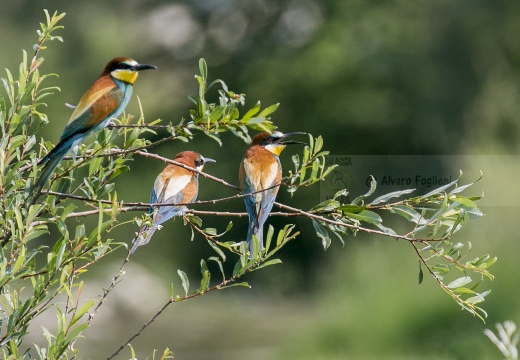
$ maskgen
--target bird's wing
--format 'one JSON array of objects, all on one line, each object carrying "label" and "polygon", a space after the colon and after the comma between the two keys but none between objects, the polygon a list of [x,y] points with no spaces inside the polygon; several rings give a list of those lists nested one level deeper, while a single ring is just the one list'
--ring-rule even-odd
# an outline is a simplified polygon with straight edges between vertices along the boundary
[{"label": "bird's wing", "polygon": [[[172,203],[172,204],[185,202],[183,191],[191,181],[193,175],[189,172],[178,174],[168,166],[156,179],[151,196],[151,203]],[[185,209],[185,206],[160,206],[155,210],[154,219],[154,224],[160,224],[179,214],[179,213]]]},{"label": "bird's wing", "polygon": [[277,161],[272,162],[269,166],[261,171],[257,171],[250,162],[244,161],[243,163],[242,186],[246,194],[258,191],[262,189],[269,189],[244,198],[247,210],[255,223],[255,227],[261,227],[266,220],[272,208],[279,188],[274,186],[279,182],[278,163]]},{"label": "bird's wing", "polygon": [[124,97],[124,91],[119,88],[114,84],[114,86],[105,88],[92,92],[87,92],[81,99],[78,105],[72,115],[70,121],[65,128],[61,136],[60,140],[64,141],[75,138],[80,134],[84,134],[97,127],[111,118],[119,109]]}]

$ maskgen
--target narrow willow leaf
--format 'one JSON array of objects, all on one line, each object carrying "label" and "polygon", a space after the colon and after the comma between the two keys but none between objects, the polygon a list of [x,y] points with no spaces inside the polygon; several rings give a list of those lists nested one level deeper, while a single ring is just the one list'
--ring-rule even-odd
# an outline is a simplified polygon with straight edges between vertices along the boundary
[{"label": "narrow willow leaf", "polygon": [[483,293],[477,293],[477,295],[469,298],[465,300],[466,303],[473,304],[479,303],[485,301],[485,296],[486,296],[492,291],[490,290],[487,291]]},{"label": "narrow willow leaf", "polygon": [[217,257],[211,256],[213,257],[209,257],[208,260],[213,261],[217,263],[219,268],[222,275],[223,280],[221,281],[225,281],[225,274],[222,263],[218,257]]},{"label": "narrow willow leaf", "polygon": [[417,189],[408,189],[404,190],[391,192],[389,193],[376,198],[369,204],[374,205],[386,202],[390,199],[396,197],[400,197],[400,196],[414,192]]},{"label": "narrow willow leaf", "polygon": [[473,280],[468,276],[464,276],[453,281],[446,286],[450,289],[455,289],[463,286],[471,282]]},{"label": "narrow willow leaf", "polygon": [[356,204],[360,202],[364,199],[372,195],[375,191],[377,187],[377,183],[375,179],[371,174],[370,176],[371,180],[370,183],[370,187],[368,191],[365,194],[358,197],[352,201],[352,204]]},{"label": "narrow willow leaf", "polygon": [[357,220],[371,224],[381,224],[383,220],[382,219],[377,213],[368,210],[364,210],[359,213],[355,214],[348,214],[348,217]]},{"label": "narrow willow leaf", "polygon": [[232,284],[219,287],[219,289],[229,288],[234,287],[246,287],[251,288],[251,286],[246,282],[242,282],[240,283],[234,283]]},{"label": "narrow willow leaf", "polygon": [[454,293],[457,294],[476,294],[474,293],[476,292],[471,289],[465,287],[461,287],[453,290]]},{"label": "narrow willow leaf", "polygon": [[388,234],[393,235],[397,235],[396,231],[395,231],[391,228],[385,226],[380,223],[376,223],[375,225],[381,230]]},{"label": "narrow willow leaf", "polygon": [[243,117],[243,121],[246,122],[259,112],[261,104],[260,105],[260,101],[258,101],[253,108],[250,109]]},{"label": "narrow willow leaf", "polygon": [[448,273],[450,270],[450,268],[445,264],[438,264],[431,266],[431,270],[435,273],[439,273],[444,274]]},{"label": "narrow willow leaf", "polygon": [[202,59],[199,59],[199,68],[200,74],[205,83],[207,79],[207,64],[204,58],[200,58]]},{"label": "narrow willow leaf", "polygon": [[482,170],[480,173],[480,177],[475,181],[472,183],[461,186],[459,186],[454,189],[450,192],[450,194],[454,194],[459,193],[465,190],[471,186],[475,184],[481,180],[483,176]]},{"label": "narrow willow leaf", "polygon": [[216,245],[213,241],[207,240],[209,244],[217,254],[221,257],[224,262],[226,261],[226,255],[224,253],[217,244]]},{"label": "narrow willow leaf", "polygon": [[177,270],[177,272],[181,280],[182,284],[182,286],[185,292],[185,296],[187,296],[189,292],[189,281],[187,276],[186,273],[181,270]]},{"label": "narrow willow leaf", "polygon": [[423,281],[423,278],[424,274],[423,273],[421,260],[419,260],[419,267],[418,282],[420,285]]},{"label": "narrow willow leaf", "polygon": [[211,275],[204,260],[201,260],[201,269],[202,277],[199,290],[201,294],[202,293],[206,292],[209,287]]},{"label": "narrow willow leaf", "polygon": [[55,269],[57,270],[60,268],[62,261],[64,253],[66,249],[67,242],[65,241],[64,240],[62,244],[60,247],[58,252],[56,256],[56,262]]},{"label": "narrow willow leaf", "polygon": [[324,201],[317,205],[312,208],[311,211],[332,211],[339,207],[340,204],[339,201],[333,199],[329,199]]},{"label": "narrow willow leaf", "polygon": [[272,238],[274,234],[274,227],[271,225],[269,225],[267,234],[266,239],[265,248],[267,253],[269,251],[272,240]]},{"label": "narrow willow leaf", "polygon": [[278,103],[276,103],[266,108],[260,112],[257,116],[261,118],[265,118],[266,117],[272,113],[276,111],[280,104]]},{"label": "narrow willow leaf", "polygon": [[426,223],[426,221],[422,215],[415,210],[407,206],[402,205],[398,205],[391,208],[390,211],[395,213],[405,218],[410,221],[415,223],[419,225],[422,225]]},{"label": "narrow willow leaf", "polygon": [[298,154],[294,154],[292,157],[293,164],[295,165],[295,169],[297,170],[299,168],[300,164],[300,159]]},{"label": "narrow willow leaf", "polygon": [[352,214],[356,214],[361,212],[366,209],[366,206],[355,205],[351,204],[346,204],[348,205],[344,205],[337,208],[337,210],[343,211],[345,213]]},{"label": "narrow willow leaf", "polygon": [[431,196],[439,194],[443,192],[447,189],[451,187],[457,183],[460,178],[460,177],[462,174],[462,172],[461,172],[458,178],[450,183],[435,189],[426,194],[421,196],[421,198],[427,198]]},{"label": "narrow willow leaf", "polygon": [[316,220],[312,219],[313,226],[318,237],[322,239],[322,243],[325,250],[327,250],[331,243],[331,239],[328,233],[327,229],[317,222]]},{"label": "narrow willow leaf", "polygon": [[70,331],[65,338],[64,343],[68,345],[69,344],[73,342],[81,333],[83,331],[89,327],[89,324],[84,323],[79,325]]},{"label": "narrow willow leaf", "polygon": [[263,263],[254,269],[256,270],[272,265],[279,264],[283,262],[279,259],[274,259]]}]

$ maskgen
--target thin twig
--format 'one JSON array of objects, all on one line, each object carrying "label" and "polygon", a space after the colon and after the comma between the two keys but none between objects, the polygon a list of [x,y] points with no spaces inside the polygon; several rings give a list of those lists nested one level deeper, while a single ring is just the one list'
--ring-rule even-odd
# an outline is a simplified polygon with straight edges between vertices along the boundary
[{"label": "thin twig", "polygon": [[218,290],[230,283],[235,282],[238,277],[234,277],[223,281],[219,284],[207,289],[205,292],[199,292],[179,298],[172,298],[162,306],[158,312],[147,322],[143,325],[139,331],[133,335],[123,344],[111,355],[106,358],[108,360],[114,357],[137,337],[161,315],[165,310],[169,306],[174,303],[185,301],[189,299],[197,297],[213,291]]},{"label": "thin twig", "polygon": [[105,289],[101,298],[96,306],[92,312],[90,313],[86,322],[87,325],[90,325],[91,321],[93,320],[95,315],[99,309],[107,299],[108,295],[112,290],[118,283],[120,277],[124,275],[124,268],[129,261],[130,257],[132,253],[131,254],[130,248],[128,252],[128,253],[119,270],[115,277],[113,278],[111,283],[109,287]]},{"label": "thin twig", "polygon": [[229,183],[224,180],[208,174],[198,170],[198,169],[191,167],[179,162],[154,154],[141,151],[137,150],[135,153],[142,156],[154,158],[165,162],[171,164],[178,166],[191,171],[211,180],[221,184],[232,189],[240,191],[241,189],[240,187]]}]

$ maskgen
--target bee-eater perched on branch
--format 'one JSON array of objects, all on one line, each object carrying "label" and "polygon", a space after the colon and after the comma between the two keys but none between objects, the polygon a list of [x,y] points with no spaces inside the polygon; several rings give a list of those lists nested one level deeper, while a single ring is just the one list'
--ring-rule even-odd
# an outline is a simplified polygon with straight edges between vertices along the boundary
[{"label": "bee-eater perched on branch", "polygon": [[[182,167],[170,163],[156,178],[150,199],[150,204],[180,204],[192,202],[196,200],[198,193],[198,174]],[[149,211],[153,213],[153,225],[149,227],[145,226],[140,230],[138,235],[133,241],[133,246],[130,253],[134,253],[137,247],[147,244],[150,240],[158,225],[159,225],[175,216],[182,216],[188,208],[184,205],[174,206],[152,206]],[[176,155],[174,160],[197,170],[202,171],[204,164],[208,162],[216,162],[212,159],[206,158],[194,151],[184,151]]]},{"label": "bee-eater perched on branch", "polygon": [[249,219],[249,225],[247,237],[247,241],[250,253],[250,257],[254,258],[253,235],[255,235],[258,241],[258,253],[263,249],[263,226],[272,209],[279,187],[282,176],[282,171],[279,156],[287,144],[303,144],[303,143],[290,140],[284,141],[287,137],[298,134],[306,134],[301,132],[296,132],[284,134],[280,132],[276,131],[272,133],[264,132],[255,135],[241,163],[239,171],[239,182],[244,194],[252,194],[249,196],[245,196],[244,199]]},{"label": "bee-eater perched on branch", "polygon": [[156,69],[154,65],[140,64],[132,59],[124,57],[118,57],[111,60],[106,66],[100,76],[85,93],[81,98],[62,134],[58,143],[38,164],[46,164],[32,190],[36,192],[36,198],[43,187],[65,155],[74,147],[80,144],[90,134],[107,126],[112,118],[118,117],[123,111],[131,98],[133,85],[137,78],[139,70]]}]

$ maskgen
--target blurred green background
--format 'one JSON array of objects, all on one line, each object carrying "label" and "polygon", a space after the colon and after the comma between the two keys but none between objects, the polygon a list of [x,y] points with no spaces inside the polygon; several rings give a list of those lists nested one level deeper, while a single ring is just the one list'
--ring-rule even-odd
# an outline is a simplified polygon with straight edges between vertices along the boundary
[{"label": "blurred green background", "polygon": [[[516,1],[461,1],[217,0],[170,1],[123,0],[113,1],[19,0],[0,2],[0,67],[17,71],[22,49],[30,50],[35,42],[38,23],[44,20],[43,9],[68,13],[61,24],[64,43],[49,43],[42,72],[60,73],[46,83],[60,87],[62,91],[47,99],[50,123],[43,129],[43,137],[56,143],[72,111],[63,105],[76,102],[113,56],[126,56],[158,66],[158,70],[141,74],[133,92],[141,99],[147,121],[159,118],[174,123],[187,116],[191,105],[187,97],[196,94],[195,74],[200,56],[208,61],[210,79],[222,78],[234,92],[245,93],[250,107],[259,99],[263,104],[282,103],[272,119],[282,131],[305,131],[322,136],[331,154],[386,155],[500,155],[482,166],[469,161],[462,166],[465,183],[477,179],[479,170],[484,171],[485,217],[468,224],[455,239],[473,244],[475,256],[489,253],[500,258],[491,270],[496,275],[491,292],[483,306],[490,313],[486,324],[462,310],[428,277],[418,286],[416,254],[408,244],[371,236],[347,237],[344,248],[337,240],[325,253],[308,220],[295,220],[302,235],[280,254],[284,264],[270,267],[248,277],[253,289],[239,288],[214,293],[170,307],[153,326],[133,342],[139,358],[151,357],[153,349],[171,348],[178,359],[495,359],[501,356],[481,330],[507,318],[520,323],[519,252],[517,192],[520,114],[520,3]],[[155,234],[152,242],[135,253],[124,277],[85,334],[86,338],[76,344],[82,359],[99,359],[112,353],[167,301],[170,282],[182,293],[176,270],[180,268],[198,282],[200,260],[213,252],[199,236],[190,242],[190,234],[177,219]],[[226,133],[223,147],[199,134],[191,144],[175,142],[154,149],[167,158],[189,148],[219,160],[204,170],[235,184],[238,165],[247,144]],[[149,159],[136,158],[131,171],[116,182],[120,200],[147,201],[155,177],[165,164]],[[96,298],[109,283],[125,255],[123,248],[107,258],[89,275],[86,297]],[[297,192],[293,199],[281,190],[278,200],[306,210],[320,200],[319,187]],[[199,199],[235,193],[202,178]],[[56,322],[51,312],[34,323],[32,342],[43,343],[38,326]],[[116,240],[130,242],[137,225],[111,233]],[[230,219],[236,224],[228,239],[244,236],[246,219]],[[204,218],[205,225],[225,229],[228,219]],[[239,200],[221,205],[230,211],[241,211],[243,203]],[[290,156],[300,149],[288,149],[281,158],[287,169],[291,166]],[[126,112],[139,114],[138,103],[134,97]],[[280,228],[288,219],[277,217],[269,222]]]}]

